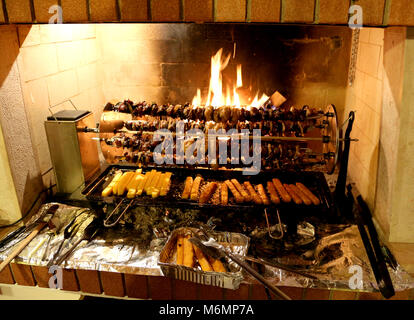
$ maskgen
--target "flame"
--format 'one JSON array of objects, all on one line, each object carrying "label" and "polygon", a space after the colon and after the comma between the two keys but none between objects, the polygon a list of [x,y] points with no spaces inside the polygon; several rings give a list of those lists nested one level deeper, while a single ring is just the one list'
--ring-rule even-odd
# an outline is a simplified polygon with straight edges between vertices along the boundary
[{"label": "flame", "polygon": [[237,88],[241,87],[243,86],[242,79],[242,67],[241,65],[237,65]]},{"label": "flame", "polygon": [[226,105],[228,106],[232,105],[230,90],[229,86],[227,86],[226,99]]},{"label": "flame", "polygon": [[[223,86],[222,71],[228,66],[231,55],[223,56],[223,49],[221,48],[215,55],[211,57],[211,73],[208,93],[205,105],[217,108],[224,105],[238,107],[236,108],[241,108],[242,104],[240,96],[236,89],[243,87],[242,74],[242,65],[238,64],[237,66],[236,81],[236,85],[233,85],[232,91],[227,84],[225,95],[223,92]],[[264,94],[259,99],[257,93],[253,101],[246,108],[255,107],[259,107],[266,102],[270,98]],[[202,105],[201,91],[197,88],[197,93],[192,102],[193,106],[198,106]]]},{"label": "flame", "polygon": [[269,98],[267,95],[263,94],[261,98],[259,100],[258,95],[257,93],[253,101],[251,102],[250,107],[254,107],[257,108],[264,104]]},{"label": "flame", "polygon": [[233,105],[237,107],[238,108],[242,107],[241,106],[240,98],[237,92],[236,93],[236,88],[234,88],[233,91]]},{"label": "flame", "polygon": [[192,103],[193,106],[200,106],[201,104],[201,90],[199,89],[197,89],[197,94],[198,95],[194,96]]}]

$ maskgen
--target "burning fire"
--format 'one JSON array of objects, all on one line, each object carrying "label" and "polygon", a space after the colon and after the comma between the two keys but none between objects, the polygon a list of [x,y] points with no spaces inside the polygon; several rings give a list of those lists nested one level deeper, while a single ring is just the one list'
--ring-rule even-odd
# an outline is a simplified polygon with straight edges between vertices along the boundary
[{"label": "burning fire", "polygon": [[[222,71],[228,66],[231,55],[223,57],[223,49],[221,48],[215,55],[211,57],[211,72],[209,89],[206,101],[204,105],[217,108],[221,106],[232,106],[240,108],[242,105],[241,98],[238,92],[238,89],[243,87],[242,74],[242,65],[237,65],[236,83],[232,89],[227,84],[225,94],[223,88]],[[248,103],[243,103],[243,105],[247,105],[247,107],[259,107],[266,102],[270,98],[264,94],[259,98],[258,92],[252,102]],[[197,88],[197,93],[194,97],[192,103],[193,106],[202,106],[201,90]]]}]

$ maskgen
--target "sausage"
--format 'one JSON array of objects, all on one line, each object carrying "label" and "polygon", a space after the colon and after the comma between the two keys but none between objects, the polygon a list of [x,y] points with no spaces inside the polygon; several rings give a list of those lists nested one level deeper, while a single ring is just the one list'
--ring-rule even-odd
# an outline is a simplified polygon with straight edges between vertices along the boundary
[{"label": "sausage", "polygon": [[263,204],[261,197],[257,194],[255,190],[249,181],[244,182],[244,184],[251,197],[254,202],[254,203],[259,204]]},{"label": "sausage", "polygon": [[267,190],[270,195],[270,197],[271,201],[275,204],[279,204],[280,203],[280,199],[277,194],[276,190],[272,182],[270,181],[268,181],[267,184]]},{"label": "sausage", "polygon": [[248,192],[244,189],[244,188],[236,179],[232,179],[231,181],[236,188],[242,196],[245,202],[250,202],[252,199]]},{"label": "sausage", "polygon": [[260,185],[257,185],[258,193],[261,198],[264,205],[269,205],[270,203],[270,202],[266,194],[266,192],[262,184],[258,184]]},{"label": "sausage", "polygon": [[201,182],[204,179],[200,176],[197,176],[194,180],[191,190],[190,199],[193,200],[197,200],[199,195],[199,189]]},{"label": "sausage", "polygon": [[217,188],[217,183],[215,182],[210,182],[203,191],[200,196],[199,201],[200,204],[207,203],[216,190]]},{"label": "sausage", "polygon": [[240,193],[238,192],[236,188],[230,180],[226,180],[225,182],[232,193],[235,199],[236,203],[241,203],[245,200],[244,199]]},{"label": "sausage", "polygon": [[282,199],[283,202],[287,202],[287,203],[291,202],[292,198],[283,186],[279,179],[274,178],[272,181],[278,193]]},{"label": "sausage", "polygon": [[320,204],[320,200],[304,185],[303,184],[298,182],[296,185],[303,193],[305,193],[315,206]]},{"label": "sausage", "polygon": [[303,203],[303,202],[299,196],[293,191],[295,190],[292,190],[288,184],[285,184],[283,185],[285,189],[289,194],[295,203],[299,205]]},{"label": "sausage", "polygon": [[312,202],[307,195],[302,192],[296,185],[290,184],[290,188],[299,196],[305,205],[311,205],[312,203]]},{"label": "sausage", "polygon": [[187,177],[185,181],[185,185],[184,190],[182,195],[182,199],[187,199],[189,198],[192,187],[193,182],[193,178],[189,176],[190,177]]},{"label": "sausage", "polygon": [[226,183],[222,183],[221,186],[221,204],[223,205],[227,205],[228,203],[228,187]]}]

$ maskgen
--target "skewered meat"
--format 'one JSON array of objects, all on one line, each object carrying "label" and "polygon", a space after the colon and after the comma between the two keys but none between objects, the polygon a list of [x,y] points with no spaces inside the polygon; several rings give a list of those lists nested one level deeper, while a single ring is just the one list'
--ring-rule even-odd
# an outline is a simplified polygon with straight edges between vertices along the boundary
[{"label": "skewered meat", "polygon": [[213,121],[214,108],[212,106],[208,106],[207,108],[206,106],[206,109],[204,113],[205,119],[207,121]]}]

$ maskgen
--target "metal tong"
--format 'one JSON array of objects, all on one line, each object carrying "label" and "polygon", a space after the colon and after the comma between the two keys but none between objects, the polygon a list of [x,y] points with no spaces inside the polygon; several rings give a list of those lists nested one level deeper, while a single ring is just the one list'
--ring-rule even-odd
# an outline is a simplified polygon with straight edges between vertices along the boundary
[{"label": "metal tong", "polygon": [[233,261],[257,280],[261,283],[278,297],[284,300],[292,300],[289,296],[266,280],[266,279],[255,270],[247,263],[240,259],[235,255],[226,251],[225,249],[212,238],[209,238],[209,240],[204,242],[196,236],[194,236],[188,240],[203,251],[202,252],[211,257],[215,259],[219,260],[226,257]]},{"label": "metal tong", "polygon": [[276,211],[278,219],[278,224],[280,231],[280,235],[276,236],[274,236],[272,235],[270,226],[267,211],[266,207],[264,210],[266,221],[269,237],[271,237],[273,239],[278,240],[282,239],[284,235],[283,226],[281,222],[280,215],[279,216],[279,211],[277,208]]},{"label": "metal tong", "polygon": [[59,206],[55,204],[51,206],[48,210],[44,210],[44,212],[34,221],[28,224],[22,226],[14,230],[7,235],[7,236],[0,240],[0,248],[4,248],[9,242],[15,239],[23,238],[26,234],[27,233],[31,231],[38,225],[39,221],[40,221],[44,220],[45,216],[51,212],[56,212]]},{"label": "metal tong", "polygon": [[77,221],[80,216],[86,213],[89,213],[89,210],[85,210],[75,216],[72,220],[66,227],[64,230],[64,238],[62,242],[60,244],[58,249],[51,260],[47,265],[49,267],[56,264],[55,262],[57,258],[60,254],[67,240],[70,242],[70,238],[71,240],[77,233],[80,227],[85,221],[88,217],[88,215],[79,221]]},{"label": "metal tong", "polygon": [[77,246],[83,241],[85,240],[90,241],[97,235],[100,230],[102,226],[102,219],[99,219],[95,217],[94,218],[91,222],[85,229],[83,235],[73,244],[71,248],[70,248],[62,255],[58,258],[57,257],[55,265],[59,265],[69,257]]},{"label": "metal tong", "polygon": [[32,230],[30,234],[28,234],[26,238],[22,240],[12,252],[0,265],[0,272],[17,256],[23,251],[23,250],[42,229],[48,225],[48,223],[45,216],[50,215],[50,219],[55,214],[59,207],[59,205],[52,205],[49,209],[44,212],[36,221],[36,222],[29,226],[27,230]]},{"label": "metal tong", "polygon": [[126,199],[122,199],[118,204],[112,211],[106,219],[104,220],[103,225],[106,227],[112,227],[116,225],[120,220],[133,203],[134,201],[134,199],[130,201],[128,205],[126,207],[121,213],[115,221],[116,222],[110,223],[109,222],[109,221],[113,214],[118,211],[120,207],[125,200]]}]

